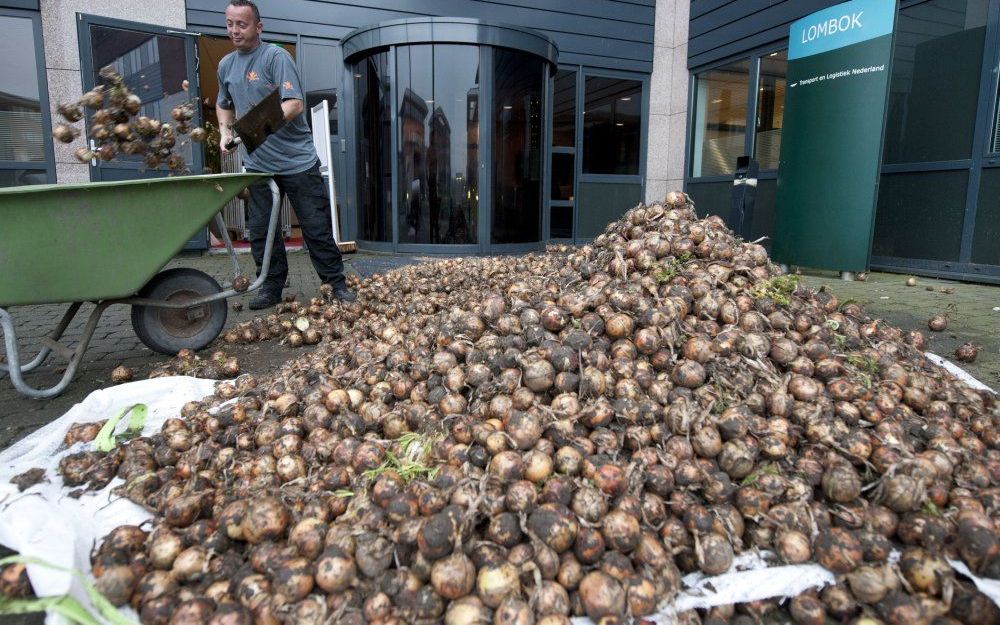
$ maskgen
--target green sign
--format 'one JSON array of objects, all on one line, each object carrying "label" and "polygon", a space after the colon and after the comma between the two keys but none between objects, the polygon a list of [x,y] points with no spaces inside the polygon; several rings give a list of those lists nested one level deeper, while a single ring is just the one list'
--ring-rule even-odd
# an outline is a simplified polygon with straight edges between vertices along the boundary
[{"label": "green sign", "polygon": [[777,262],[808,267],[862,272],[868,268],[872,238],[896,10],[896,0],[854,0],[819,11],[792,24],[790,32],[787,80],[777,192],[776,213],[772,255]]}]

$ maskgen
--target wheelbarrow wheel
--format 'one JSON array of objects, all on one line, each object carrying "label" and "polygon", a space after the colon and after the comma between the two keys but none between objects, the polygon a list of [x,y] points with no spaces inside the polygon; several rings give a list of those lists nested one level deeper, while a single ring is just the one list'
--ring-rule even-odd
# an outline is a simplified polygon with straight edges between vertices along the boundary
[{"label": "wheelbarrow wheel", "polygon": [[[131,317],[134,330],[141,342],[154,351],[173,356],[182,349],[201,350],[212,342],[220,333],[226,322],[228,311],[225,299],[221,299],[191,308],[179,309],[132,305]],[[198,270],[187,268],[175,268],[160,272],[140,291],[139,297],[170,302],[182,302],[221,292],[222,288],[214,278]]]}]

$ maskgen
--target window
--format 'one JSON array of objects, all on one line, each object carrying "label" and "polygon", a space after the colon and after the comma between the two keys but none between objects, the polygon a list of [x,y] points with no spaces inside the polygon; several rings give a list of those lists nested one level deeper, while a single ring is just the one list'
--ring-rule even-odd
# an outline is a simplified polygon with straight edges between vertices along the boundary
[{"label": "window", "polygon": [[982,59],[986,27],[987,0],[931,0],[899,10],[897,23],[885,137],[885,163],[930,162],[970,158],[977,110]]},{"label": "window", "polygon": [[[0,15],[0,30],[5,36],[0,37],[0,58],[9,59],[6,63],[0,64],[0,187],[47,182],[46,142],[50,140],[44,124],[40,99],[39,75],[34,40],[34,26],[31,18]],[[23,166],[29,163],[39,163],[39,169]]]},{"label": "window", "polygon": [[354,66],[353,75],[355,87],[355,109],[358,115],[356,148],[358,152],[357,167],[357,183],[359,207],[359,226],[360,236],[363,240],[387,242],[392,241],[391,204],[391,122],[390,77],[388,71],[388,52],[380,52],[367,57]]},{"label": "window", "polygon": [[399,243],[468,244],[477,242],[478,205],[479,73],[479,49],[474,46],[428,44],[397,47],[397,85],[396,104],[399,132]]},{"label": "window", "polygon": [[575,148],[576,94],[576,70],[559,70],[554,77],[553,102],[552,146]]},{"label": "window", "polygon": [[[172,122],[171,112],[173,108],[187,102],[191,98],[184,84],[188,78],[185,40],[181,37],[157,34],[104,25],[90,24],[91,55],[93,71],[91,79],[95,85],[108,85],[109,81],[99,74],[105,66],[111,66],[120,74],[132,93],[141,98],[142,103],[139,114],[155,119]],[[194,143],[189,141],[178,141],[177,151],[191,167],[194,162]],[[139,165],[148,159],[144,156],[119,153],[115,158],[118,163],[130,162]],[[193,123],[201,122],[196,118]]]},{"label": "window", "polygon": [[642,83],[638,81],[601,77],[586,77],[585,84],[583,122],[583,174],[639,175],[641,136],[641,113]]},{"label": "window", "polygon": [[757,116],[755,132],[755,157],[761,169],[778,169],[785,98],[787,67],[787,51],[778,51],[760,57],[760,74],[757,98]]},{"label": "window", "polygon": [[553,81],[553,117],[549,207],[550,223],[549,237],[557,239],[571,239],[574,235],[574,207],[576,151],[576,125],[577,69],[564,69],[557,71]]},{"label": "window", "polygon": [[494,244],[535,242],[540,240],[542,195],[541,180],[541,160],[543,152],[542,113],[542,90],[544,82],[543,60],[526,53],[496,47],[493,52],[494,64],[494,78],[493,190],[494,196],[491,237]]},{"label": "window", "polygon": [[701,73],[696,78],[696,98],[693,125],[693,148],[691,171],[692,177],[730,175],[734,173],[737,158],[745,153],[748,91],[749,87],[749,60],[743,60],[726,66]]},{"label": "window", "polygon": [[328,101],[330,131],[331,137],[338,134],[338,121],[337,110],[338,104],[336,83],[337,76],[334,70],[338,61],[335,48],[323,45],[305,43],[301,45],[303,70],[302,75],[303,87],[305,91],[305,115],[310,127],[312,123],[311,108],[320,104],[324,100]]}]

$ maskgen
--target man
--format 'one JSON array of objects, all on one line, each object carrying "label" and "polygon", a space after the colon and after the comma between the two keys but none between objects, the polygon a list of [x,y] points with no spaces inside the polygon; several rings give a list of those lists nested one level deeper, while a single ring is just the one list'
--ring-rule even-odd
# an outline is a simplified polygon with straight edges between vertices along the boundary
[{"label": "man", "polygon": [[[220,147],[223,152],[231,151],[233,121],[277,88],[282,100],[281,106],[287,123],[251,154],[244,153],[243,160],[246,171],[271,173],[282,194],[288,196],[295,211],[314,267],[321,279],[332,287],[334,297],[343,301],[354,301],[357,297],[346,286],[342,258],[332,235],[327,187],[319,171],[319,162],[310,130],[303,116],[303,95],[300,79],[291,56],[281,47],[263,44],[260,39],[263,28],[258,9],[251,0],[230,0],[225,11],[227,32],[236,50],[223,57],[218,69],[219,92],[216,108],[221,134]],[[248,220],[251,248],[259,273],[263,260],[272,195],[267,181],[250,185]],[[249,303],[249,309],[266,309],[280,302],[288,271],[286,252],[279,234],[275,233],[269,272],[259,292]]]}]

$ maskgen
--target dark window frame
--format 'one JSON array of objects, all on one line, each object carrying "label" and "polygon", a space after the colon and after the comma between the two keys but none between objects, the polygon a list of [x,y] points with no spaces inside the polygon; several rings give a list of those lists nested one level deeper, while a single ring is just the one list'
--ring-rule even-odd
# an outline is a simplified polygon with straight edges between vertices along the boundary
[{"label": "dark window frame", "polygon": [[[755,155],[757,138],[756,123],[758,108],[758,94],[760,87],[760,59],[776,52],[788,51],[787,40],[769,44],[698,67],[689,71],[689,83],[688,108],[686,126],[684,182],[686,187],[687,183],[730,181],[733,175],[694,176],[692,172],[694,167],[694,114],[697,104],[697,80],[699,75],[745,60],[749,62],[748,74],[747,107],[744,141],[744,155]],[[778,168],[761,169],[759,179],[777,179]]]},{"label": "dark window frame", "polygon": [[[545,118],[546,148],[546,163],[544,189],[545,206],[543,212],[543,232],[546,241],[571,244],[575,242],[575,235],[577,222],[576,207],[579,184],[579,176],[577,164],[578,131],[580,118],[581,80],[583,67],[579,65],[565,65],[559,64],[551,74],[546,88],[553,113]],[[574,90],[573,94],[574,112],[573,146],[553,146],[554,121],[555,73],[565,71],[574,73]],[[551,189],[552,177],[552,159],[554,154],[564,154],[573,156],[573,194],[574,200],[570,201],[552,199]],[[551,229],[552,208],[571,208],[571,231],[569,237],[553,237]]]},{"label": "dark window frame", "polygon": [[[645,176],[645,163],[646,131],[648,111],[648,76],[626,75],[585,68],[578,79],[578,99],[577,122],[578,154],[580,163],[577,170],[581,176],[585,176],[589,182],[600,178],[606,181],[623,181]],[[584,135],[586,94],[587,82],[590,78],[630,81],[638,83],[639,89],[639,107],[638,118],[639,124],[638,149],[638,156],[636,173],[614,174],[583,171],[583,164],[586,158],[587,147]]]},{"label": "dark window frame", "polygon": [[35,52],[35,59],[39,93],[39,105],[41,114],[43,145],[45,161],[24,161],[0,160],[0,170],[19,170],[24,169],[45,171],[47,183],[56,183],[56,172],[53,139],[51,138],[52,128],[51,112],[46,71],[44,47],[42,36],[40,12],[36,11],[7,8],[0,8],[0,16],[19,18],[26,18],[31,20]]}]

